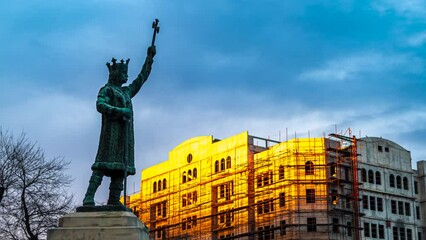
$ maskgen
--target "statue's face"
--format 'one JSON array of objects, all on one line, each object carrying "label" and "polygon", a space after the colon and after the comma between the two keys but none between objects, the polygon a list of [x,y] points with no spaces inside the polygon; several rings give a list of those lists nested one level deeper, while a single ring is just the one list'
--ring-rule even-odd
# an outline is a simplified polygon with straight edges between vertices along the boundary
[{"label": "statue's face", "polygon": [[128,78],[128,76],[127,71],[120,71],[118,75],[118,82],[121,84],[123,84],[127,82]]},{"label": "statue's face", "polygon": [[128,76],[127,71],[121,71],[117,72],[117,71],[110,75],[110,79],[109,81],[115,85],[121,86],[123,84],[127,82],[128,78]]}]

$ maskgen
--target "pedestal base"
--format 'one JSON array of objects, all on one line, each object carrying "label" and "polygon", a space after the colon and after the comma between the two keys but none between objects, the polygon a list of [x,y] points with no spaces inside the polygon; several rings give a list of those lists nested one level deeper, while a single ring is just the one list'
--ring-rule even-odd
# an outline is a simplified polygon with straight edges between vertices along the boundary
[{"label": "pedestal base", "polygon": [[121,211],[109,211],[107,212],[81,212],[71,213],[64,216],[59,220],[59,227],[48,231],[47,240],[128,240],[149,240],[149,230],[133,213]]}]

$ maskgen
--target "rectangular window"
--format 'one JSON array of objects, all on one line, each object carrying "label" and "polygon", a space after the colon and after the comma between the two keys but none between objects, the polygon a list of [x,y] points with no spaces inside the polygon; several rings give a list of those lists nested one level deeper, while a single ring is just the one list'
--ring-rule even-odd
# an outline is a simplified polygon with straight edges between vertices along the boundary
[{"label": "rectangular window", "polygon": [[347,167],[344,168],[345,174],[345,180],[348,181],[349,181],[349,168]]},{"label": "rectangular window", "polygon": [[335,205],[338,203],[338,196],[337,198],[338,193],[337,190],[332,190],[331,196],[332,198],[332,204]]},{"label": "rectangular window", "polygon": [[383,198],[378,197],[377,200],[377,210],[381,212],[383,212]]},{"label": "rectangular window", "polygon": [[281,220],[280,223],[280,234],[281,236],[286,235],[286,220]]},{"label": "rectangular window", "polygon": [[281,207],[285,207],[285,203],[286,205],[285,200],[286,202],[285,196],[285,192],[284,194],[283,192],[279,194],[279,206]]},{"label": "rectangular window", "polygon": [[306,189],[306,202],[309,203],[315,203],[315,189]]},{"label": "rectangular window", "polygon": [[263,240],[263,227],[259,227],[258,230],[258,238],[259,240]]},{"label": "rectangular window", "polygon": [[365,222],[364,223],[364,236],[366,237],[370,237],[370,224]]},{"label": "rectangular window", "polygon": [[347,234],[348,236],[352,236],[352,222],[347,222]]},{"label": "rectangular window", "polygon": [[383,152],[383,150],[382,146],[379,145],[378,147],[378,151],[381,152]]},{"label": "rectangular window", "polygon": [[401,240],[405,240],[405,228],[399,228],[400,233],[399,231],[400,239]]},{"label": "rectangular window", "polygon": [[408,227],[407,232],[407,240],[413,240],[413,236],[412,229],[409,229]]},{"label": "rectangular window", "polygon": [[393,240],[399,240],[398,231],[398,227],[393,227],[393,231],[392,229],[393,235]]},{"label": "rectangular window", "polygon": [[330,175],[334,177],[336,176],[336,165],[331,165],[330,168]]},{"label": "rectangular window", "polygon": [[315,232],[317,231],[316,222],[316,218],[307,218],[307,232]]},{"label": "rectangular window", "polygon": [[374,196],[370,196],[370,210],[374,210],[375,211],[376,210],[376,206],[375,197]]},{"label": "rectangular window", "polygon": [[418,232],[418,240],[422,240],[422,233],[420,232]]},{"label": "rectangular window", "polygon": [[345,205],[347,206],[344,206],[348,209],[352,208],[351,207],[351,202],[349,197],[347,198],[346,199],[346,204]]},{"label": "rectangular window", "polygon": [[369,209],[368,204],[368,196],[364,195],[362,197],[362,202],[364,210],[365,209]]},{"label": "rectangular window", "polygon": [[395,200],[391,200],[391,211],[393,214],[397,214],[397,204]]},{"label": "rectangular window", "polygon": [[414,181],[414,193],[417,194],[418,194],[418,182],[416,181]]},{"label": "rectangular window", "polygon": [[404,202],[398,201],[398,214],[400,215],[404,215],[404,210],[403,203]]},{"label": "rectangular window", "polygon": [[257,210],[258,215],[262,214],[263,212],[263,202],[259,201],[257,204],[257,209],[258,211]]},{"label": "rectangular window", "polygon": [[389,152],[389,147],[385,147],[385,152]]},{"label": "rectangular window", "polygon": [[371,224],[371,237],[373,238],[377,238],[377,224]]},{"label": "rectangular window", "polygon": [[418,206],[416,206],[416,218],[419,219],[420,219],[420,207]]},{"label": "rectangular window", "polygon": [[384,225],[379,225],[379,239],[384,239],[385,238],[384,231]]},{"label": "rectangular window", "polygon": [[334,233],[339,233],[339,222],[338,218],[333,218],[332,220],[333,222],[332,229]]},{"label": "rectangular window", "polygon": [[410,203],[409,202],[405,202],[405,215],[407,216],[411,216],[410,205]]}]

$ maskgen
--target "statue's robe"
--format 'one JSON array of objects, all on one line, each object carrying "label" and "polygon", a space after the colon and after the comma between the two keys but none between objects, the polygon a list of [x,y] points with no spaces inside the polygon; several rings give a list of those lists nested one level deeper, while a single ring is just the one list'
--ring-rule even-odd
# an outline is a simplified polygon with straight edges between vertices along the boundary
[{"label": "statue's robe", "polygon": [[[139,75],[129,86],[121,87],[108,83],[103,87],[99,91],[96,104],[98,110],[102,115],[102,125],[98,149],[95,162],[92,166],[92,170],[101,170],[107,176],[111,176],[114,172],[127,170],[127,175],[133,175],[136,173],[134,157],[134,136],[132,98],[138,93],[142,86],[148,78],[153,60],[148,56]],[[127,108],[132,111],[132,115],[128,121],[128,133],[125,137],[125,123],[124,118],[120,112],[119,108]],[[124,163],[124,143],[128,143],[127,164]],[[127,141],[124,140],[127,136]]]}]

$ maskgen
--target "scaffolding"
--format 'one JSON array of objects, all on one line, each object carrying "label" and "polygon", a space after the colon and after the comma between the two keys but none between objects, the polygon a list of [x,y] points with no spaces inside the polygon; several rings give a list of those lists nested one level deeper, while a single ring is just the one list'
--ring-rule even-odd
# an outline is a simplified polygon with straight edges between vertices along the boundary
[{"label": "scaffolding", "polygon": [[130,196],[129,203],[134,212],[149,227],[152,239],[299,239],[303,238],[320,239],[360,239],[359,230],[359,196],[357,173],[357,151],[356,138],[333,134],[326,138],[297,138],[283,142],[251,136],[246,132],[219,141],[210,137],[198,137],[184,142],[169,153],[169,160],[142,171],[141,191]]}]

